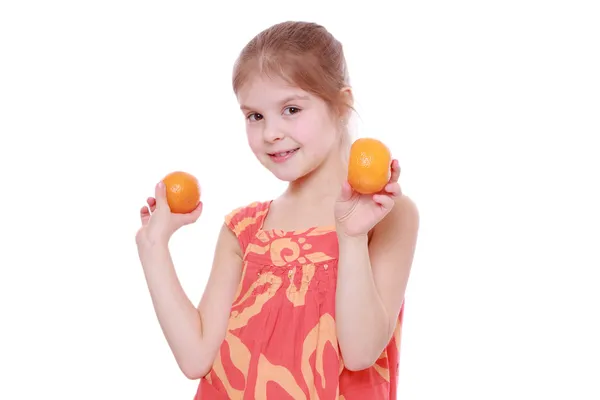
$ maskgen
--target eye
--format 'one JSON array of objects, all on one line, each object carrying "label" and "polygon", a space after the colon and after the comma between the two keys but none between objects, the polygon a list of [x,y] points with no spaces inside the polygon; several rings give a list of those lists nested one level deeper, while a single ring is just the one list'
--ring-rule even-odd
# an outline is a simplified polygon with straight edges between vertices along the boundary
[{"label": "eye", "polygon": [[296,107],[292,106],[291,106],[284,108],[284,114],[288,115],[292,115],[297,113],[300,112],[300,109]]},{"label": "eye", "polygon": [[251,113],[253,114],[249,114],[246,118],[248,118],[246,119],[252,122],[256,122],[262,120],[263,118],[264,117],[260,114],[256,113]]}]

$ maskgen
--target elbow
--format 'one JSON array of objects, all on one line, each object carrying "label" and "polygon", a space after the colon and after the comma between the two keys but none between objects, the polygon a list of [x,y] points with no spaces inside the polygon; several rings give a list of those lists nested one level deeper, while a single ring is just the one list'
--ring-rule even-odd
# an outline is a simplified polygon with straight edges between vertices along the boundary
[{"label": "elbow", "polygon": [[350,371],[360,371],[365,370],[373,366],[381,356],[381,351],[376,351],[373,349],[368,351],[365,349],[362,351],[347,351],[345,354],[342,352],[343,363],[345,368]]},{"label": "elbow", "polygon": [[210,366],[201,363],[195,362],[197,363],[193,363],[179,364],[179,367],[184,376],[190,380],[197,380],[202,378],[207,375],[210,371]]},{"label": "elbow", "polygon": [[360,357],[356,357],[348,359],[344,359],[344,366],[347,370],[355,372],[365,370],[373,366],[377,362],[378,357],[367,357],[364,356]]},{"label": "elbow", "polygon": [[365,370],[374,366],[377,362],[384,354],[386,346],[379,343],[383,343],[383,338],[380,340],[376,339],[367,341],[367,342],[358,343],[354,340],[351,344],[340,342],[340,350],[344,366],[347,370],[355,372]]},{"label": "elbow", "polygon": [[203,372],[204,371],[185,369],[181,369],[185,377],[190,380],[198,380],[202,378],[207,374]]},{"label": "elbow", "polygon": [[350,346],[340,346],[341,354],[344,366],[347,370],[355,372],[365,370],[374,366],[380,358],[385,356],[385,347],[387,346],[379,343],[383,343],[383,337],[382,340],[375,340],[362,343],[353,342]]}]

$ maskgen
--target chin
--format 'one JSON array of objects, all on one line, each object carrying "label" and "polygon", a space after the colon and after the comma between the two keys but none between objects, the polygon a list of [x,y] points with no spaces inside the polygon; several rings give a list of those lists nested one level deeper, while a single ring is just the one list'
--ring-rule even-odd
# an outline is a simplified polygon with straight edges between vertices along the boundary
[{"label": "chin", "polygon": [[307,174],[300,173],[297,171],[283,171],[276,168],[268,168],[271,173],[278,179],[282,181],[290,183],[295,181],[301,178]]},{"label": "chin", "polygon": [[281,181],[290,183],[302,178],[310,173],[312,171],[309,169],[301,168],[289,166],[284,166],[266,162],[262,165],[272,173],[275,177]]},{"label": "chin", "polygon": [[260,159],[261,164],[275,176],[279,180],[290,183],[300,179],[312,173],[318,166],[307,165],[299,160],[295,160],[289,163],[278,164],[273,162],[269,159]]}]

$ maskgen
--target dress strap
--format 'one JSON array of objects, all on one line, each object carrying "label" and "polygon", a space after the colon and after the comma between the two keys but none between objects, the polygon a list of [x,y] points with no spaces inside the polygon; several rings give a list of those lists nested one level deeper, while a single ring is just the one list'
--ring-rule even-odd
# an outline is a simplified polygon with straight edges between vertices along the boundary
[{"label": "dress strap", "polygon": [[264,220],[268,212],[271,201],[265,202],[256,202],[237,208],[229,213],[225,217],[225,223],[230,230],[235,234],[238,239],[243,254],[245,254],[248,245],[257,234],[258,230],[262,228]]}]

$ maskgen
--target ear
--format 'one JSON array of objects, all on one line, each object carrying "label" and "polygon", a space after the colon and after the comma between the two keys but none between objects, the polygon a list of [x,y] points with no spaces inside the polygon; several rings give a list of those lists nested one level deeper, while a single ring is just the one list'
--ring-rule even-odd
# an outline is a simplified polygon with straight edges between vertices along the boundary
[{"label": "ear", "polygon": [[338,117],[344,121],[349,121],[351,115],[354,110],[354,95],[350,86],[344,86],[340,92],[340,96],[343,104],[347,105],[343,110],[339,110],[339,115]]},{"label": "ear", "polygon": [[337,117],[343,125],[346,125],[350,119],[352,115],[352,111],[357,111],[354,108],[354,97],[352,91],[352,87],[346,86],[340,90],[340,94],[341,104],[344,105],[342,109],[338,111]]},{"label": "ear", "polygon": [[354,100],[352,88],[348,86],[341,89],[340,93],[345,102],[348,106],[348,107],[352,108],[354,104]]}]

